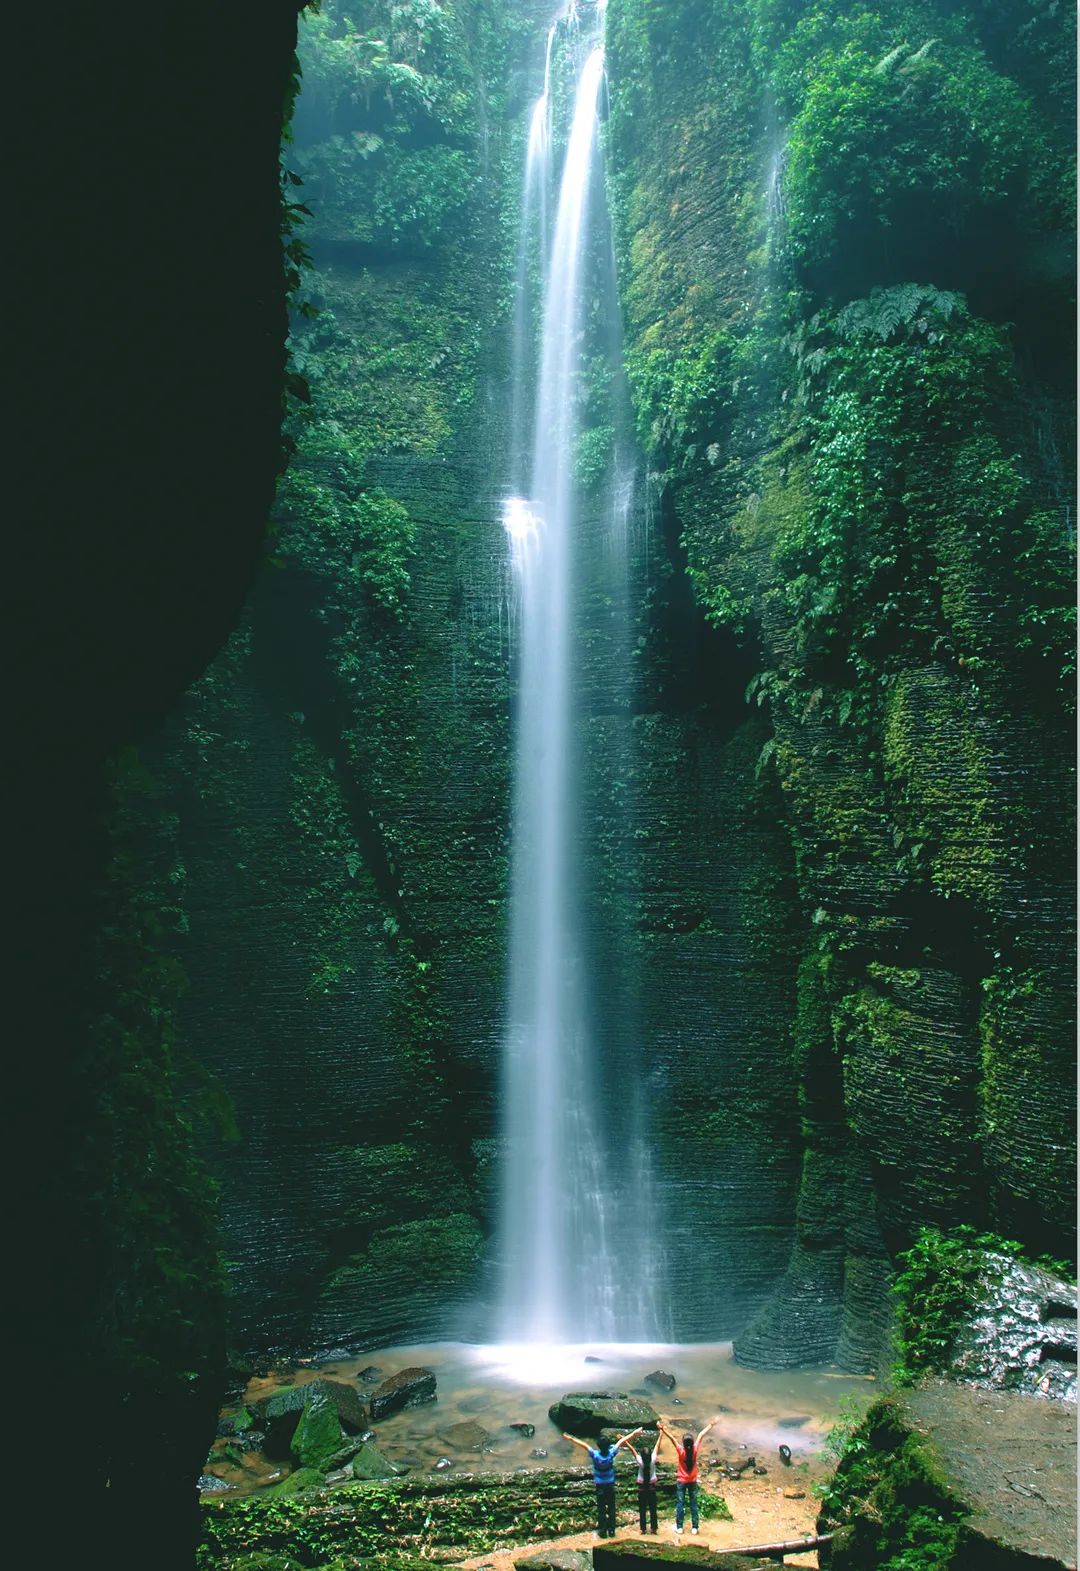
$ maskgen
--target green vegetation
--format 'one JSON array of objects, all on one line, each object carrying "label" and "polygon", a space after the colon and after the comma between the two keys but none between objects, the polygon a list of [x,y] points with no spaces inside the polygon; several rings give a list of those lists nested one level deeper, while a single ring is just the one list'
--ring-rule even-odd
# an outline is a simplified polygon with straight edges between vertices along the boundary
[{"label": "green vegetation", "polygon": [[835,1534],[832,1554],[842,1551],[845,1564],[872,1567],[877,1571],[948,1571],[953,1564],[966,1511],[956,1500],[929,1444],[921,1436],[911,1433],[888,1398],[875,1403],[847,1442],[835,1477],[822,1499],[821,1512],[824,1526]]},{"label": "green vegetation", "polygon": [[994,1265],[987,1257],[993,1255],[1027,1261],[1070,1280],[1074,1279],[1069,1263],[1048,1257],[1031,1260],[1021,1243],[960,1225],[947,1233],[935,1228],[920,1228],[912,1246],[902,1253],[894,1290],[897,1304],[895,1383],[904,1386],[915,1385],[924,1376],[948,1374],[957,1333],[978,1305],[980,1285]]},{"label": "green vegetation", "polygon": [[297,1499],[264,1496],[204,1504],[204,1536],[196,1562],[201,1571],[241,1571],[247,1553],[288,1554],[303,1568],[327,1568],[377,1557],[380,1564],[395,1564],[399,1555],[444,1563],[538,1539],[578,1532],[593,1518],[592,1484],[562,1473],[541,1473],[525,1479],[472,1476],[451,1482],[409,1481],[345,1485]]}]

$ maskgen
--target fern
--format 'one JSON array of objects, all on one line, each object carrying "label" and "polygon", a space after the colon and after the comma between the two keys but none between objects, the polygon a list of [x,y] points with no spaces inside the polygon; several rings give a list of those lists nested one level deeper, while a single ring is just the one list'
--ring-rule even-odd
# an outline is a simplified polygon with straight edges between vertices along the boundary
[{"label": "fern", "polygon": [[874,289],[868,298],[851,302],[838,313],[835,328],[841,337],[849,340],[876,335],[883,343],[903,329],[914,328],[915,332],[930,335],[930,342],[936,341],[936,334],[931,334],[930,313],[945,322],[964,302],[958,293],[938,290],[931,285],[903,284],[887,289]]},{"label": "fern", "polygon": [[905,41],[891,50],[874,66],[874,74],[878,76],[885,76],[894,68],[899,58],[909,48]]},{"label": "fern", "polygon": [[938,40],[932,37],[925,42],[918,50],[905,61],[900,70],[905,73],[922,63]]}]

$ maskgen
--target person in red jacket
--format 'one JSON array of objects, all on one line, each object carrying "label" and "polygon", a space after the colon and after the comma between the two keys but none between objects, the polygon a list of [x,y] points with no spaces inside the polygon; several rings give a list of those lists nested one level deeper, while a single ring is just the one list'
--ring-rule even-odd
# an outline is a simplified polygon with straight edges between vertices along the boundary
[{"label": "person in red jacket", "polygon": [[688,1492],[691,1515],[691,1532],[696,1535],[699,1530],[698,1484],[698,1462],[701,1444],[705,1436],[718,1421],[715,1417],[701,1429],[696,1438],[690,1434],[683,1435],[681,1444],[675,1435],[661,1420],[658,1426],[660,1437],[657,1447],[666,1439],[671,1442],[677,1456],[675,1531],[680,1534],[683,1530],[685,1503]]}]

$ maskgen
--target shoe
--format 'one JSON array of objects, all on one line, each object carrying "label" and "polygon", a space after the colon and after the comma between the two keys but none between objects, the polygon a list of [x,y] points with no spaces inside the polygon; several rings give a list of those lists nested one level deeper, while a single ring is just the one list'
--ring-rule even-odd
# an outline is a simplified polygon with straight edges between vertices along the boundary
[{"label": "shoe", "polygon": [[692,1535],[697,1535],[699,1531],[698,1527],[692,1527],[691,1530]]},{"label": "shoe", "polygon": [[681,1534],[683,1531],[683,1527],[676,1525],[673,1531],[677,1534]]}]

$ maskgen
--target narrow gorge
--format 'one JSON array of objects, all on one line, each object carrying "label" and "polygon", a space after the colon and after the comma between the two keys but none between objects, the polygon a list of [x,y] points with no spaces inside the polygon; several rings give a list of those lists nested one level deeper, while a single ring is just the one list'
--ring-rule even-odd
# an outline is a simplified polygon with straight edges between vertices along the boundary
[{"label": "narrow gorge", "polygon": [[[907,1439],[951,1424],[926,1391],[1023,1392],[1053,1415],[1075,1402],[1075,16],[1054,0],[510,0],[269,0],[225,18],[202,4],[164,7],[164,57],[133,10],[100,35],[66,5],[52,53],[31,29],[36,135],[19,167],[36,221],[26,271],[26,453],[39,480],[12,622],[21,652],[18,739],[15,1145],[33,1290],[15,1325],[34,1367],[76,1366],[94,1419],[72,1511],[133,1565],[210,1567],[294,1571],[290,1547],[228,1516],[207,1481],[246,1495],[241,1423],[318,1370],[345,1369],[366,1409],[335,1441],[375,1421],[362,1371],[413,1349],[475,1348],[484,1374],[439,1373],[441,1405],[466,1426],[477,1384],[572,1349],[611,1366],[579,1379],[634,1396],[657,1348],[686,1371],[661,1399],[777,1418],[851,1390],[850,1431],[879,1391],[859,1443],[937,1483]],[[965,1565],[957,1539],[916,1541],[855,1449],[823,1496],[824,1566],[940,1571]],[[411,1571],[419,1541],[351,1550],[328,1530],[295,1564]],[[457,1459],[444,1424],[385,1449],[418,1479]],[[40,1459],[68,1399],[58,1370],[44,1382],[23,1450]],[[255,1502],[306,1466],[290,1439],[250,1480]],[[485,1552],[472,1521],[430,1552],[448,1564]],[[512,1464],[569,1465],[538,1428]],[[534,1501],[537,1540],[557,1527]]]}]

